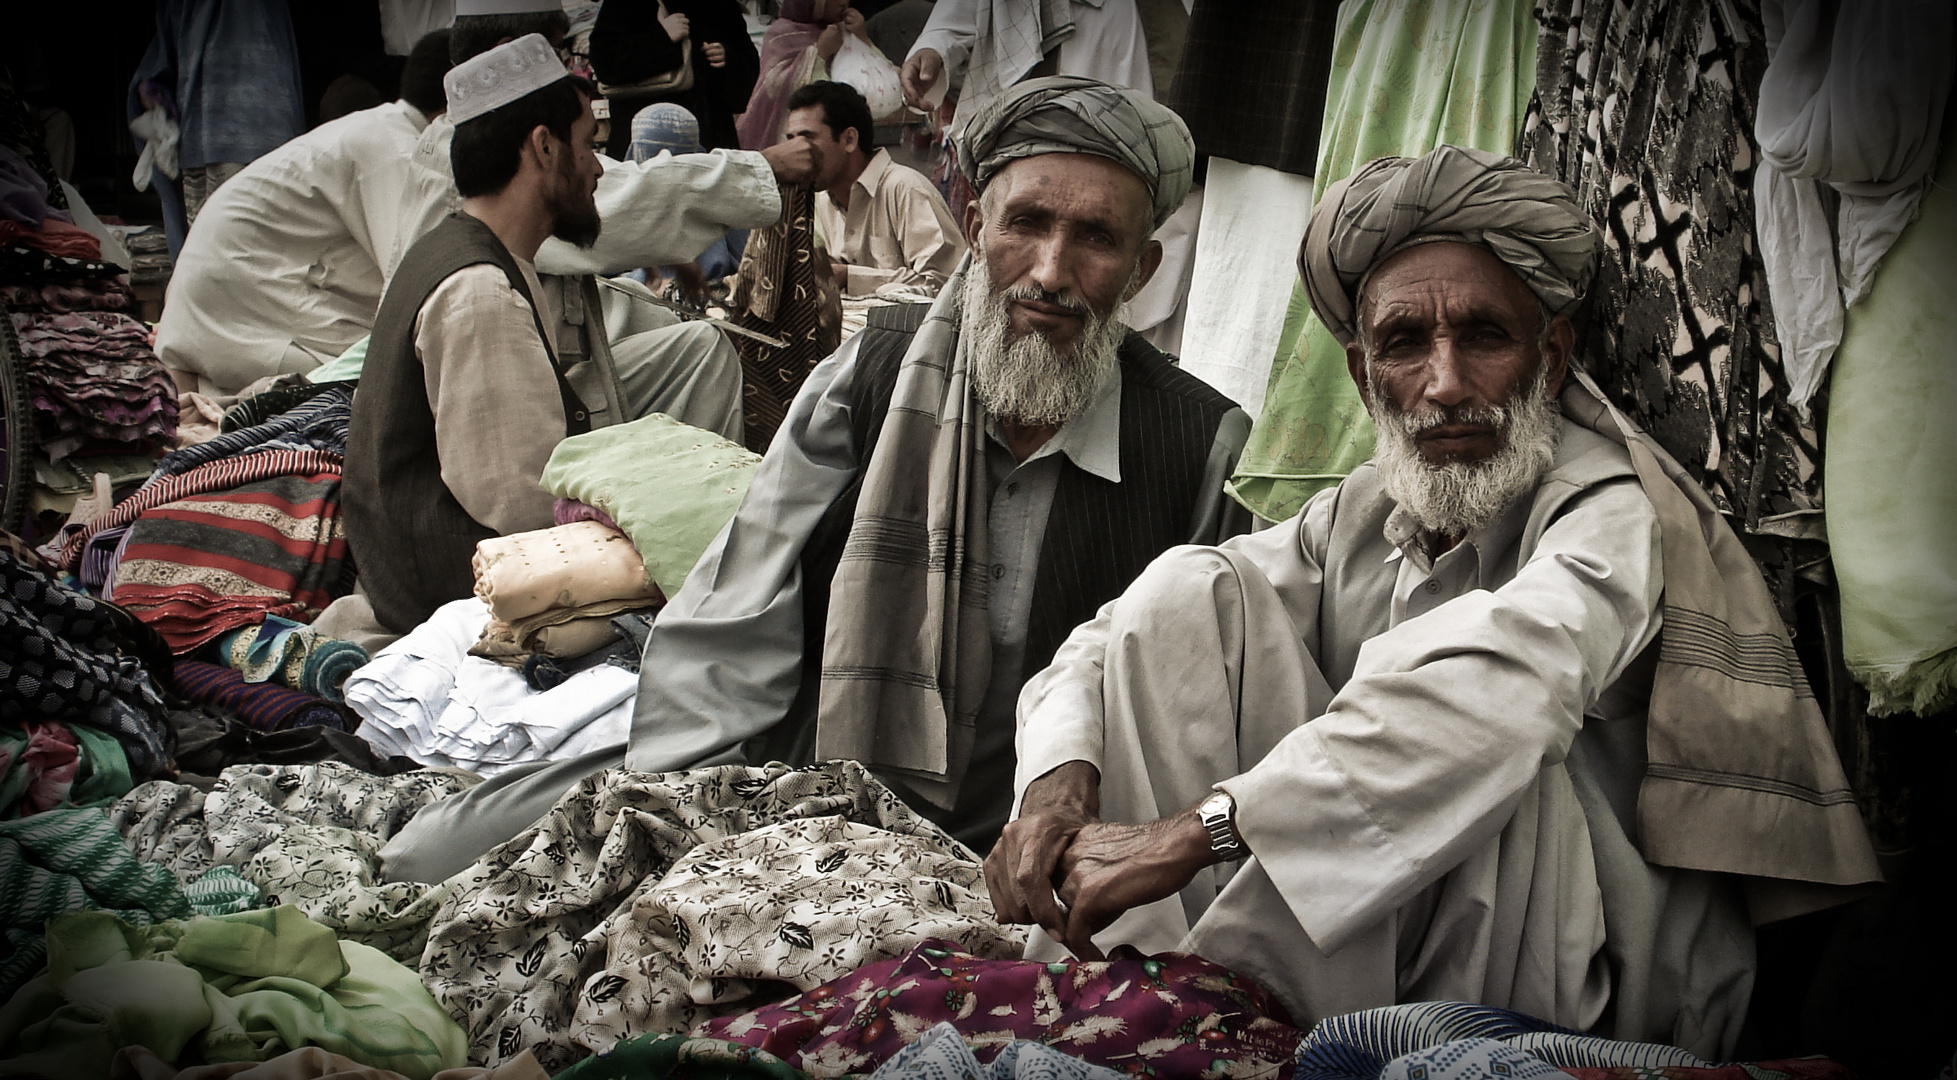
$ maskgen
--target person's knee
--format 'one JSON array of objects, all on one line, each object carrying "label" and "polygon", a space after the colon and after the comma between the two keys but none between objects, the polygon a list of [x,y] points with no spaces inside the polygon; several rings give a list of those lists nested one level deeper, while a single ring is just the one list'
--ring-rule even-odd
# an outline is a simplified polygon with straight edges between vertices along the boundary
[{"label": "person's knee", "polygon": [[1149,625],[1187,620],[1193,612],[1213,610],[1220,595],[1238,592],[1238,571],[1227,556],[1213,547],[1186,545],[1168,549],[1152,561],[1125,591],[1117,608],[1117,617],[1131,625]]}]

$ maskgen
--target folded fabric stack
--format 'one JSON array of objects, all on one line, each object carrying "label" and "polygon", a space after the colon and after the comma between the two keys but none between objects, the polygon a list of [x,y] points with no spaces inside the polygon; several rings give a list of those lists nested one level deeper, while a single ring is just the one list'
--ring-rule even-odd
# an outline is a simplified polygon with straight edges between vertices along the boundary
[{"label": "folded fabric stack", "polygon": [[76,1077],[105,1075],[121,1047],[139,1043],[166,1061],[223,1063],[266,1060],[294,1047],[315,1046],[420,1080],[464,1063],[462,1032],[429,996],[411,969],[366,946],[342,940],[289,905],[274,909],[160,922],[140,930],[105,912],[72,912],[48,920],[47,934],[63,961],[29,983],[0,1016],[0,1073]]},{"label": "folded fabric stack", "polygon": [[527,1048],[553,1070],[642,1032],[679,1032],[702,1020],[751,1007],[788,985],[809,991],[864,964],[904,954],[927,940],[947,937],[975,956],[1017,957],[1024,946],[1020,931],[996,921],[976,856],[907,806],[856,762],[830,762],[804,769],[725,767],[659,774],[603,770],[571,789],[535,824],[448,881],[452,894],[431,922],[422,980],[469,1033],[472,1060],[493,1064]]},{"label": "folded fabric stack", "polygon": [[170,687],[180,696],[194,704],[216,707],[237,716],[254,730],[268,733],[315,727],[345,730],[349,725],[341,708],[319,696],[267,682],[247,682],[244,674],[230,667],[180,658],[174,664]]},{"label": "folded fabric stack", "polygon": [[174,442],[177,413],[177,388],[152,351],[150,333],[142,323],[117,311],[83,310],[57,314],[24,312],[10,314],[26,364],[24,373],[35,410],[42,448],[53,458],[61,458],[90,445],[113,444],[114,448],[162,448]]},{"label": "folded fabric stack", "polygon": [[128,287],[115,279],[102,279],[63,283],[49,283],[38,285],[0,284],[0,300],[14,313],[68,313],[94,311],[132,313],[136,312],[136,301]]},{"label": "folded fabric stack", "polygon": [[472,562],[476,594],[488,607],[492,617],[473,656],[508,657],[540,652],[556,656],[580,656],[617,638],[609,619],[618,613],[656,606],[665,600],[659,587],[648,582],[645,566],[629,538],[597,521],[579,521],[550,528],[480,541]]},{"label": "folded fabric stack", "polygon": [[405,756],[428,765],[460,767],[488,776],[520,763],[570,757],[626,741],[638,684],[635,654],[630,668],[617,663],[601,663],[573,674],[544,692],[534,689],[519,670],[470,654],[492,620],[487,605],[474,597],[445,604],[419,627],[379,653],[345,682],[345,703],[362,718],[356,733],[380,754]]},{"label": "folded fabric stack", "polygon": [[307,626],[276,616],[268,616],[263,624],[231,631],[217,640],[215,649],[225,665],[240,673],[247,684],[274,683],[334,702],[344,701],[343,685],[350,674],[370,660],[365,649],[352,642],[327,637]]},{"label": "folded fabric stack", "polygon": [[659,413],[632,422],[611,426],[563,440],[554,451],[539,483],[547,492],[600,510],[628,537],[643,562],[646,580],[670,596],[677,592],[703,552],[738,508],[761,457],[711,432],[691,427]]},{"label": "folded fabric stack", "polygon": [[148,778],[167,768],[165,707],[145,662],[159,663],[162,644],[127,612],[64,586],[10,550],[0,550],[0,722],[12,724],[56,718],[72,728],[83,723],[114,738],[127,756],[128,768],[138,778]]}]

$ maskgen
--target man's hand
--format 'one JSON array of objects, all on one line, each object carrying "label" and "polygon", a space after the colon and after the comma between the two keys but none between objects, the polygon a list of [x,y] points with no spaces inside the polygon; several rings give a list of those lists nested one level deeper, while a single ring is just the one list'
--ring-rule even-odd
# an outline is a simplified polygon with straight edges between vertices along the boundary
[{"label": "man's hand", "polygon": [[1060,857],[1059,900],[1068,907],[1064,927],[1053,936],[1083,961],[1105,958],[1091,939],[1127,910],[1175,895],[1193,879],[1198,871],[1218,860],[1210,849],[1209,836],[1193,808],[1147,824],[1097,823],[1082,826]]},{"label": "man's hand", "polygon": [[837,288],[847,294],[848,284],[848,274],[849,268],[848,264],[838,261],[834,261],[832,256],[832,275]]},{"label": "man's hand", "polygon": [[726,66],[726,51],[723,44],[716,42],[700,43],[700,48],[703,55],[710,67],[721,68]]},{"label": "man's hand", "polygon": [[821,169],[822,159],[820,147],[810,140],[797,138],[781,140],[760,152],[767,161],[779,181],[786,184],[799,184],[811,182]]},{"label": "man's hand", "polygon": [[986,882],[999,922],[1011,924],[1037,923],[1057,939],[1065,932],[1065,916],[1054,896],[1062,854],[1082,827],[1098,820],[1098,771],[1085,761],[1072,761],[1057,767],[1028,786],[1018,818],[1007,825],[984,864]]},{"label": "man's hand", "polygon": [[922,111],[927,110],[925,98],[943,75],[943,57],[934,49],[924,49],[909,57],[902,68],[900,78],[906,102],[912,107]]},{"label": "man's hand", "polygon": [[690,20],[686,14],[668,12],[658,20],[672,42],[679,42],[685,39],[690,31]]},{"label": "man's hand", "polygon": [[829,24],[820,34],[816,46],[818,54],[825,64],[832,62],[842,45],[845,33],[841,23]]}]

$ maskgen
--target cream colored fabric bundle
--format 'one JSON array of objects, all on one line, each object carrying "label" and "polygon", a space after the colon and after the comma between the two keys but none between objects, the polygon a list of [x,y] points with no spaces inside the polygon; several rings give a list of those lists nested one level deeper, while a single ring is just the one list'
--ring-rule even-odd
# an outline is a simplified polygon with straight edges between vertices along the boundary
[{"label": "cream colored fabric bundle", "polygon": [[488,605],[494,618],[510,624],[553,608],[577,608],[610,601],[628,600],[652,602],[663,596],[657,586],[646,583],[644,565],[630,539],[596,522],[584,521],[546,529],[489,539],[479,543],[473,561],[476,595]]}]

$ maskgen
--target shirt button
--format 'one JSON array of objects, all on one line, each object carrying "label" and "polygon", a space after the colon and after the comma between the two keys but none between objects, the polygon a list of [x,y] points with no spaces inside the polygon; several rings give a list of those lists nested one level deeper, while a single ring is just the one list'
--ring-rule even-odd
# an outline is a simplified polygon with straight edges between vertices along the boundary
[{"label": "shirt button", "polygon": [[1019,485],[1017,482],[1008,484],[1006,491],[1008,497],[1016,495]]},{"label": "shirt button", "polygon": [[1425,586],[1425,591],[1431,595],[1439,593],[1441,586],[1437,580],[1429,580]]},{"label": "shirt button", "polygon": [[574,411],[573,415],[573,419],[577,421],[582,421],[586,419],[586,413],[582,411]]},{"label": "shirt button", "polygon": [[1001,564],[995,564],[992,569],[992,575],[995,580],[1002,579],[1006,571],[1005,565]]}]

